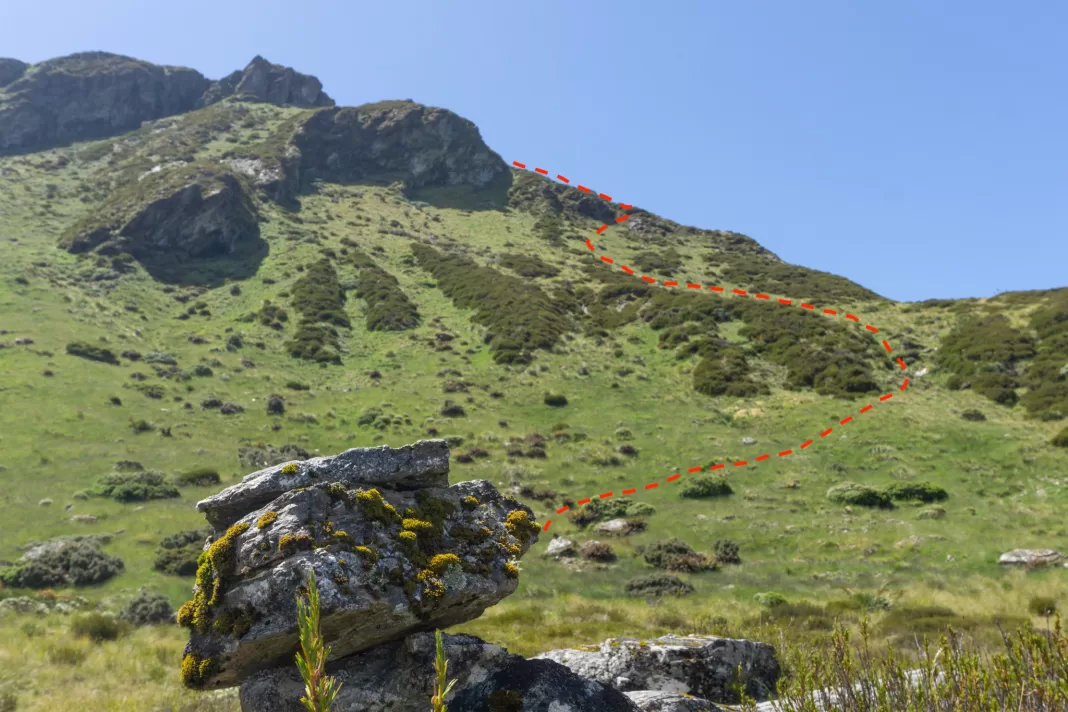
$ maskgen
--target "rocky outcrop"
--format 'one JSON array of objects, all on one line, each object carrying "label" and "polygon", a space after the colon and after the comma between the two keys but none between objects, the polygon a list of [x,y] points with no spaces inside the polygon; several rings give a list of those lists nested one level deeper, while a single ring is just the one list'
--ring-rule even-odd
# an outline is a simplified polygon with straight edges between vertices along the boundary
[{"label": "rocky outcrop", "polygon": [[[449,677],[458,680],[447,700],[448,709],[466,712],[496,712],[521,709],[525,712],[555,712],[563,710],[597,710],[601,712],[636,712],[639,708],[621,693],[609,687],[577,676],[565,667],[546,660],[528,660],[469,635],[442,635],[449,666]],[[328,665],[328,672],[342,682],[334,712],[425,712],[429,707],[433,682],[434,638],[432,633],[419,633]],[[242,710],[262,712],[299,712],[304,709],[299,702],[304,686],[294,666],[256,673],[242,684],[240,694]]]},{"label": "rocky outcrop", "polygon": [[271,63],[260,56],[256,56],[243,70],[235,71],[226,77],[211,84],[199,101],[197,107],[210,105],[231,96],[242,100],[303,107],[322,107],[333,106],[334,102],[322,89],[322,84],[316,77],[300,73],[291,68]]},{"label": "rocky outcrop", "polygon": [[627,697],[639,707],[644,712],[727,712],[726,709],[706,700],[682,693],[644,690],[625,693]]},{"label": "rocky outcrop", "polygon": [[103,138],[139,128],[142,122],[191,110],[209,85],[210,81],[194,70],[182,67],[160,66],[128,57],[102,52],[84,52],[46,61],[36,65],[28,66],[16,60],[0,60],[0,152],[23,152],[73,142]]},{"label": "rocky outcrop", "polygon": [[179,622],[191,629],[182,675],[190,687],[215,688],[236,685],[260,670],[291,666],[298,645],[296,595],[314,570],[321,594],[321,629],[337,660],[422,632],[470,621],[516,589],[519,571],[515,561],[537,540],[538,528],[530,509],[501,495],[488,481],[469,481],[447,486],[448,449],[445,441],[429,441],[402,448],[353,449],[338,456],[290,463],[249,475],[243,482],[197,504],[217,529],[198,570],[194,598],[180,609]]},{"label": "rocky outcrop", "polygon": [[23,75],[29,65],[16,59],[6,58],[0,58],[0,88],[5,87]]},{"label": "rocky outcrop", "polygon": [[137,182],[118,191],[105,203],[90,212],[66,231],[60,244],[72,253],[80,253],[95,249],[112,254],[126,252],[137,257],[205,257],[228,254],[234,251],[240,242],[258,239],[259,231],[256,209],[241,180],[228,167],[211,163],[178,164],[169,166],[158,166],[141,177]]},{"label": "rocky outcrop", "polygon": [[714,702],[733,703],[739,701],[734,685],[737,679],[737,669],[741,667],[747,694],[758,700],[767,699],[775,690],[780,670],[773,647],[763,643],[724,638],[690,636],[686,637],[666,636],[661,638],[645,640],[615,638],[606,640],[597,649],[588,651],[569,649],[550,651],[534,658],[553,660],[565,665],[575,673],[626,692],[648,690],[683,693]]},{"label": "rocky outcrop", "polygon": [[999,556],[998,563],[1002,565],[1014,565],[1025,566],[1029,568],[1060,565],[1068,559],[1058,551],[1050,549],[1015,549]]}]

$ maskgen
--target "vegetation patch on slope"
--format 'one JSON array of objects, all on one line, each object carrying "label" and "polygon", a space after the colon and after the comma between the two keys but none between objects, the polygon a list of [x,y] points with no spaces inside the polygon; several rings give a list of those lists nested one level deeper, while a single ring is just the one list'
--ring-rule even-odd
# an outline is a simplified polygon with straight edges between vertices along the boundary
[{"label": "vegetation patch on slope", "polygon": [[286,344],[286,349],[293,357],[316,362],[340,364],[340,337],[337,327],[350,328],[351,324],[344,309],[345,294],[340,284],[336,270],[330,261],[324,258],[307,268],[303,276],[297,280],[292,289],[291,306],[302,315],[296,332]]},{"label": "vegetation patch on slope", "polygon": [[372,331],[400,331],[414,328],[420,324],[420,316],[416,307],[407,297],[396,278],[376,264],[372,258],[361,250],[352,248],[351,262],[359,270],[358,283],[354,294],[367,303],[366,318],[367,328]]}]

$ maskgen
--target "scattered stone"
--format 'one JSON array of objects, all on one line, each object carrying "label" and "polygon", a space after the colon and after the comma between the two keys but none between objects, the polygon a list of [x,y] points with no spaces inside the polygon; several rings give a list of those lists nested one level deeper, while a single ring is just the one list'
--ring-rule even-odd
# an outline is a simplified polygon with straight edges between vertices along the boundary
[{"label": "scattered stone", "polygon": [[70,521],[78,523],[92,524],[98,522],[97,518],[93,515],[85,514],[76,514],[69,517]]},{"label": "scattered stone", "polygon": [[545,556],[557,558],[564,557],[573,557],[576,553],[576,548],[574,540],[562,537],[558,537],[551,540],[545,552]]},{"label": "scattered stone", "polygon": [[238,414],[244,412],[244,408],[242,406],[232,403],[227,402],[222,404],[219,409],[219,412],[224,415],[229,415]]},{"label": "scattered stone", "polygon": [[43,507],[47,507],[53,505],[53,500],[50,498],[45,498],[38,501],[38,506]]},{"label": "scattered stone", "polygon": [[752,445],[756,443],[755,439],[751,437],[746,437],[742,439],[742,444],[745,445]]},{"label": "scattered stone", "polygon": [[594,531],[616,536],[623,536],[642,531],[646,528],[643,520],[618,518],[599,523],[594,526]]},{"label": "scattered stone", "polygon": [[15,345],[32,345],[35,343],[32,338],[24,337],[14,339]]},{"label": "scattered stone", "polygon": [[626,692],[656,690],[667,692],[685,693],[717,703],[736,703],[740,701],[736,691],[732,689],[737,669],[741,666],[746,693],[757,700],[764,700],[773,694],[781,671],[773,647],[764,643],[726,638],[691,636],[669,636],[653,639],[612,638],[604,641],[596,652],[567,649],[550,651],[533,658],[553,660],[566,666],[579,675]]}]

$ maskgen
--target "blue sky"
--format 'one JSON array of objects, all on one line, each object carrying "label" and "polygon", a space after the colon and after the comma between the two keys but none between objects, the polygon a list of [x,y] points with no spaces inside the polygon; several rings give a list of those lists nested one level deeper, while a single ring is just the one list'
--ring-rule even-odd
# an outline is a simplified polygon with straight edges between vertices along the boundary
[{"label": "blue sky", "polygon": [[256,54],[318,76],[341,105],[401,97],[451,109],[477,123],[485,139],[504,158],[543,166],[681,223],[746,233],[790,262],[841,274],[894,299],[990,296],[999,291],[1068,286],[1068,6],[1059,2],[599,2],[276,2],[186,1],[161,4],[118,0],[96,3],[55,0],[49,3],[4,3],[0,11],[0,55],[35,61],[76,51],[103,49],[162,63],[192,66],[214,79],[242,67]]}]

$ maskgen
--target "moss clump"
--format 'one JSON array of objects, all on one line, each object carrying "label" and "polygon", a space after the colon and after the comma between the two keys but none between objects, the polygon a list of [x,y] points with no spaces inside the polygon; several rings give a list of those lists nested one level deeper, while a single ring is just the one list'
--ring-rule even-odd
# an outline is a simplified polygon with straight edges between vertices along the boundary
[{"label": "moss clump", "polygon": [[532,538],[536,536],[539,530],[537,523],[533,521],[527,511],[523,510],[515,510],[508,514],[505,521],[505,526],[509,533],[524,545],[528,543]]},{"label": "moss clump", "polygon": [[398,534],[398,538],[402,544],[409,545],[413,545],[417,540],[417,535],[412,531],[402,531]]},{"label": "moss clump", "polygon": [[432,532],[435,526],[430,522],[414,518],[406,518],[402,520],[402,526],[404,530],[417,533],[422,532]]},{"label": "moss clump", "polygon": [[274,511],[269,511],[265,513],[257,520],[256,525],[258,529],[263,529],[274,523],[278,516],[278,513]]},{"label": "moss clump", "polygon": [[202,689],[207,679],[213,674],[217,667],[217,661],[211,657],[203,658],[193,652],[184,656],[181,666],[181,680],[186,687],[192,689]]},{"label": "moss clump", "polygon": [[332,502],[342,501],[349,507],[353,506],[354,500],[349,492],[341,482],[334,482],[329,485],[328,491]]},{"label": "moss clump", "polygon": [[343,530],[339,530],[332,533],[332,538],[337,542],[351,547],[355,547],[355,541],[352,536]]},{"label": "moss clump", "polygon": [[516,563],[508,562],[504,564],[503,570],[505,574],[510,578],[518,578],[519,574],[519,569]]},{"label": "moss clump", "polygon": [[196,629],[202,633],[207,632],[210,623],[211,611],[217,604],[233,571],[234,561],[234,547],[237,537],[249,529],[249,523],[241,523],[231,527],[201,555],[196,575],[196,585],[193,599],[185,603],[180,609],[177,617],[179,625]]},{"label": "moss clump", "polygon": [[279,541],[279,551],[286,555],[292,554],[299,550],[306,550],[311,548],[314,543],[314,539],[308,534],[304,532],[299,532],[295,533],[288,533],[282,536]]},{"label": "moss clump", "polygon": [[360,489],[355,492],[355,499],[362,507],[365,515],[368,519],[390,525],[401,521],[401,517],[393,505],[385,501],[378,489],[364,490]]},{"label": "moss clump", "polygon": [[368,547],[360,545],[354,547],[354,551],[361,556],[362,564],[365,569],[370,569],[376,564],[379,559],[379,555],[373,550]]},{"label": "moss clump", "polygon": [[440,574],[450,565],[461,566],[461,561],[457,555],[452,553],[445,553],[443,554],[437,554],[432,557],[427,568],[436,573]]},{"label": "moss clump", "polygon": [[280,471],[282,474],[289,475],[297,474],[299,471],[299,464],[292,462],[283,466]]}]

